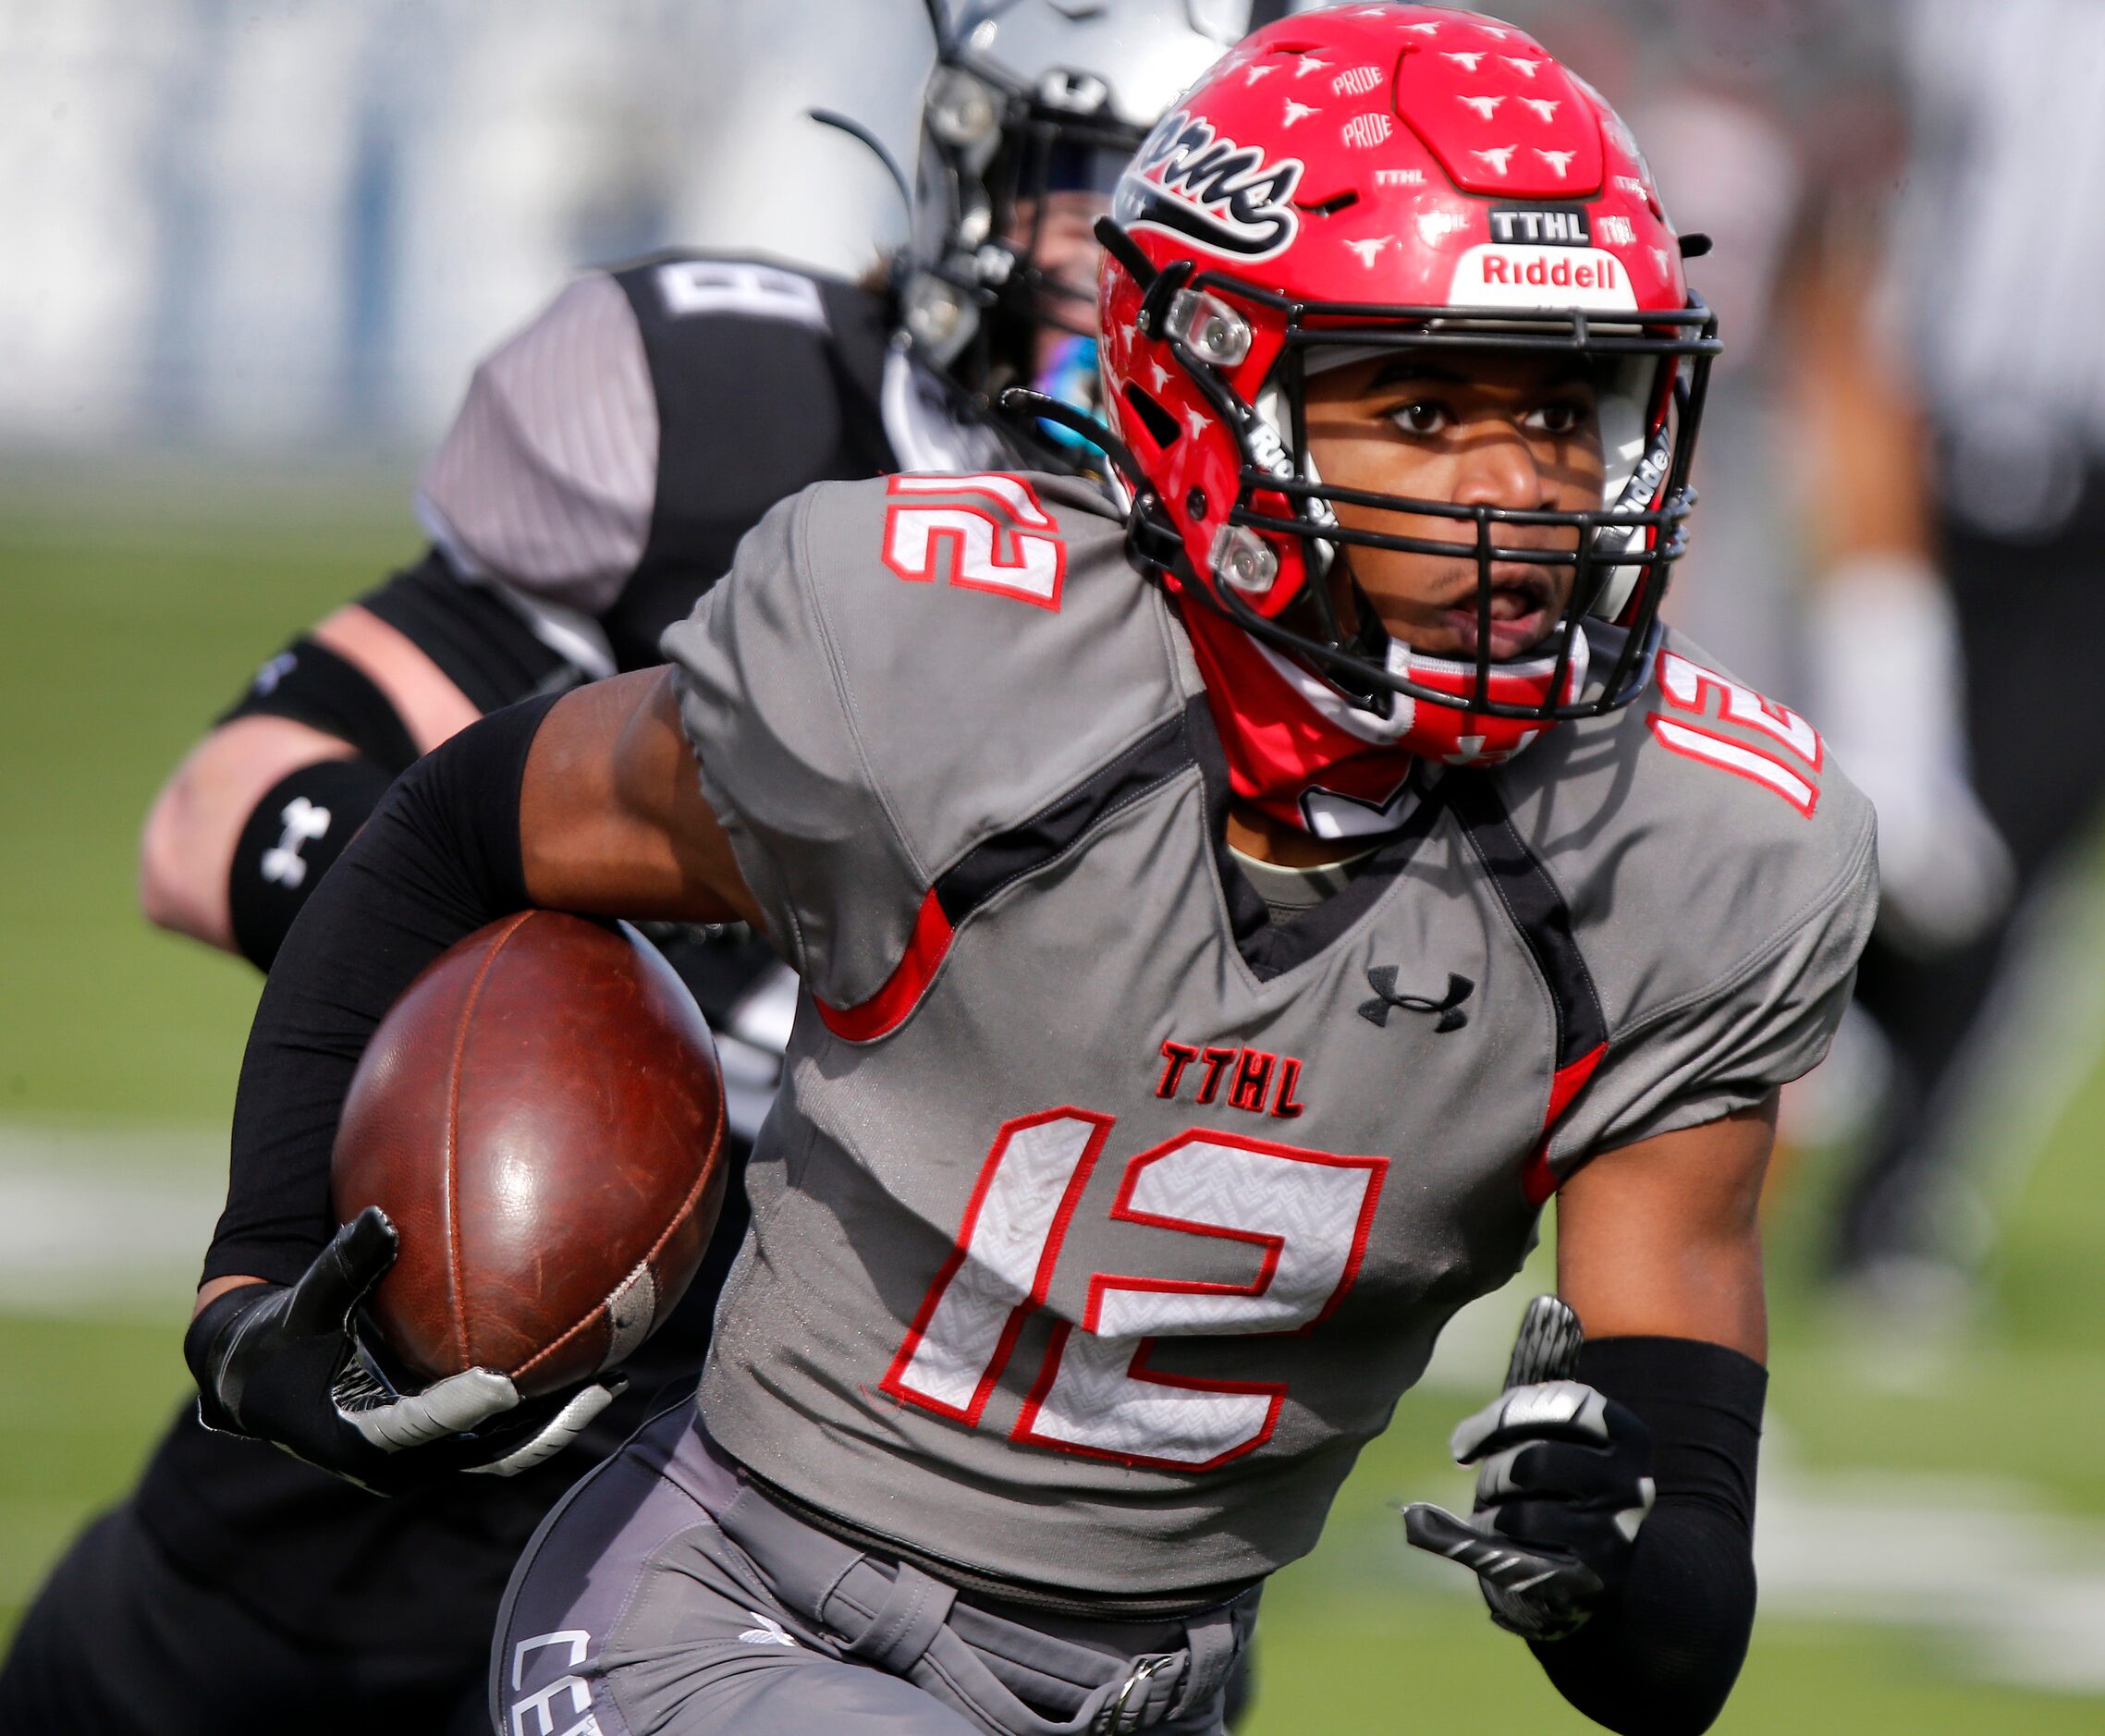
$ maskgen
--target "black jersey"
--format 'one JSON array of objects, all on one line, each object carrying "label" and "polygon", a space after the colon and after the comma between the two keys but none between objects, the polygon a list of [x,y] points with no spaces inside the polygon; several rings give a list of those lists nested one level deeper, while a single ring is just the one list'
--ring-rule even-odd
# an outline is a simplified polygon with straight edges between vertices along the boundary
[{"label": "black jersey", "polygon": [[[459,414],[422,476],[418,509],[434,542],[436,573],[514,617],[502,636],[545,685],[566,665],[588,678],[658,663],[657,640],[728,567],[740,539],[775,502],[814,482],[910,470],[969,468],[999,449],[985,428],[971,428],[944,385],[893,340],[888,300],[866,287],[755,260],[676,253],[584,275],[477,368]],[[517,687],[519,671],[471,669],[461,687],[481,705],[491,675]],[[448,671],[461,646],[427,642],[412,620],[411,633]],[[386,590],[367,604],[394,619]]]}]

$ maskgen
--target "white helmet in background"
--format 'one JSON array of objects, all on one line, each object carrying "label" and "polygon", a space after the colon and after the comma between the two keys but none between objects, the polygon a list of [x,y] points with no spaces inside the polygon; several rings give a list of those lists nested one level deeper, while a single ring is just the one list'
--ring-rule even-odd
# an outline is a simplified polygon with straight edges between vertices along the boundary
[{"label": "white helmet in background", "polygon": [[1205,70],[1250,30],[1289,7],[1248,0],[962,0],[955,6],[926,0],[937,37],[936,62],[924,98],[911,235],[895,268],[906,331],[933,363],[982,391],[1043,375],[1038,334],[1048,325],[1086,341],[1095,333],[1093,242],[1087,258],[1063,263],[1047,222],[1068,226],[1107,207],[1119,176],[1156,122]]}]

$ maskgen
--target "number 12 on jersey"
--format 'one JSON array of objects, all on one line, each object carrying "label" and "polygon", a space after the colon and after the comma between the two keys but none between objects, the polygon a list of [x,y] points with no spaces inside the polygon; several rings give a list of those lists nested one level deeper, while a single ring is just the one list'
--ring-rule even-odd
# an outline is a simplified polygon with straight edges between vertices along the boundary
[{"label": "number 12 on jersey", "polygon": [[[1115,1220],[1221,1242],[1227,1277],[1218,1280],[1091,1272],[1081,1322],[1059,1323],[1011,1434],[1019,1441],[1127,1462],[1203,1471],[1260,1446],[1273,1432],[1287,1387],[1171,1375],[1150,1365],[1157,1337],[1296,1333],[1316,1325],[1339,1304],[1358,1274],[1389,1161],[1377,1156],[1340,1156],[1224,1132],[1190,1131],[1130,1158],[1108,1216]],[[986,1159],[948,1258],[881,1385],[894,1398],[977,1427],[1030,1315],[1045,1304],[1065,1243],[1114,1123],[1107,1115],[1065,1106],[1004,1123]]]},{"label": "number 12 on jersey", "polygon": [[1056,522],[1023,476],[1003,473],[960,474],[912,473],[888,477],[883,560],[895,576],[912,582],[935,582],[947,568],[950,586],[1010,597],[1058,613],[1066,562],[1066,544]]}]

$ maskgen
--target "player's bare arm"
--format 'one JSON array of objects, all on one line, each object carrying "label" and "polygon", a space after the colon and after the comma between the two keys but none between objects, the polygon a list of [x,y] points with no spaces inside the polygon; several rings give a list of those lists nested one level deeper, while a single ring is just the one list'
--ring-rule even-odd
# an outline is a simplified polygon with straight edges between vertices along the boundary
[{"label": "player's bare arm", "polygon": [[141,832],[137,891],[141,911],[153,924],[228,952],[237,951],[226,886],[240,829],[269,789],[300,767],[353,756],[351,745],[309,725],[287,718],[249,716],[216,727],[190,751],[154,797]]},{"label": "player's bare arm", "polygon": [[1597,1155],[1568,1180],[1558,1193],[1556,1251],[1559,1292],[1577,1313],[1588,1338],[1666,1337],[1724,1345],[1757,1363],[1766,1361],[1768,1344],[1758,1204],[1774,1136],[1776,1103],[1773,1094],[1759,1104],[1716,1120]]},{"label": "player's bare arm", "polygon": [[576,912],[701,923],[760,922],[759,911],[740,878],[728,839],[702,793],[694,753],[679,724],[677,680],[668,668],[614,678],[567,696],[557,703],[534,738],[520,791],[520,835],[525,884],[536,906]]}]

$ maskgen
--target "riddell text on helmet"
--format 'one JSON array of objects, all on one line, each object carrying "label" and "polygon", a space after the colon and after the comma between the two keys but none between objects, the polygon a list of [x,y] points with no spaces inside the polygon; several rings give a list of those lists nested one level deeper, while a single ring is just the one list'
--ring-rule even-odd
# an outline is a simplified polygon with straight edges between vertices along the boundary
[{"label": "riddell text on helmet", "polygon": [[1595,247],[1492,245],[1473,246],[1458,263],[1450,287],[1450,300],[1457,305],[1550,308],[1568,307],[1609,311],[1635,311],[1638,302],[1627,274],[1612,254]]}]

